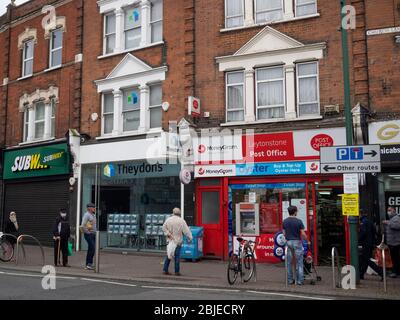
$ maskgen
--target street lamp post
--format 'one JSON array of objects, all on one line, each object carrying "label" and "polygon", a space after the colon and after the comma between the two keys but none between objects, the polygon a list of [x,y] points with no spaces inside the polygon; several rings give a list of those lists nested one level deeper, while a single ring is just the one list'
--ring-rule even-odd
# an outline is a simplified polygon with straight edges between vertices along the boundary
[{"label": "street lamp post", "polygon": [[[341,24],[342,46],[343,74],[344,86],[344,107],[345,113],[346,135],[346,141],[347,145],[353,145],[353,127],[351,110],[350,87],[349,67],[348,46],[348,38],[347,29]],[[356,274],[356,282],[359,283],[359,270],[358,247],[358,221],[357,217],[348,216],[349,231],[350,253],[350,264],[355,268]],[[346,0],[340,0],[341,8],[341,22],[346,18],[346,11],[342,9],[346,6]]]}]

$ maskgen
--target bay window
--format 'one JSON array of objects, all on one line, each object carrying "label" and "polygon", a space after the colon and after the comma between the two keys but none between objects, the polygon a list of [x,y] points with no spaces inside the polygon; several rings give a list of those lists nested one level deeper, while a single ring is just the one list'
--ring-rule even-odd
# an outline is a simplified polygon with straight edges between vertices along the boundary
[{"label": "bay window", "polygon": [[284,74],[282,65],[277,67],[273,67],[258,69],[256,71],[256,80],[257,84],[256,88],[257,96],[257,119],[261,119],[284,118],[285,110],[285,100],[284,95],[285,91],[284,82]]},{"label": "bay window", "polygon": [[228,72],[226,75],[226,81],[227,103],[227,122],[238,121],[244,121],[244,74],[243,70],[238,72]]}]

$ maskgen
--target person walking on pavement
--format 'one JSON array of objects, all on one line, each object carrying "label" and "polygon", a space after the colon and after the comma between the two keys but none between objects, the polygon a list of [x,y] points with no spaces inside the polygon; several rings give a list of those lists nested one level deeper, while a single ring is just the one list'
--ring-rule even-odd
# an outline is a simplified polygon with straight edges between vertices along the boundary
[{"label": "person walking on pavement", "polygon": [[368,217],[366,213],[362,213],[360,220],[359,245],[360,244],[362,248],[361,252],[360,261],[360,279],[364,281],[364,276],[368,268],[368,266],[372,269],[381,277],[381,282],[383,279],[383,269],[376,264],[375,262],[371,261],[375,245],[376,233],[376,229],[373,223]]},{"label": "person walking on pavement", "polygon": [[[302,242],[302,238],[308,242],[308,246],[310,246],[310,243],[304,230],[305,229],[304,225],[302,221],[296,217],[298,210],[296,206],[289,206],[288,209],[289,217],[283,221],[283,233],[287,241],[286,245],[287,245],[289,249],[287,254],[288,274],[288,280],[289,284],[304,285],[304,269],[303,258],[304,250]],[[292,251],[294,251],[296,262],[296,280],[293,279],[292,262]]]},{"label": "person walking on pavement", "polygon": [[70,236],[70,226],[69,222],[67,218],[67,213],[65,209],[61,209],[59,215],[56,219],[53,229],[54,249],[54,265],[57,266],[60,262],[60,251],[62,254],[62,263],[64,267],[70,267],[68,264],[68,240]]},{"label": "person walking on pavement", "polygon": [[[180,276],[180,254],[181,248],[183,241],[183,235],[185,235],[188,239],[190,243],[193,239],[192,234],[185,220],[181,216],[181,210],[178,208],[173,208],[173,215],[168,218],[163,225],[162,229],[164,233],[168,240],[169,244],[167,245],[172,245],[176,246],[174,252],[174,257],[175,275]],[[164,262],[163,273],[169,276],[169,265],[171,260],[167,253],[167,256]]]},{"label": "person walking on pavement", "polygon": [[[18,238],[19,234],[20,235],[18,222],[17,221],[16,212],[12,211],[13,212],[10,212],[8,221],[6,222],[5,229],[5,233],[11,234]],[[14,237],[8,236],[5,238],[14,246],[16,242],[16,240]]]},{"label": "person walking on pavement", "polygon": [[85,269],[90,270],[94,270],[93,259],[95,252],[95,239],[96,235],[97,227],[95,212],[95,206],[92,202],[87,205],[87,211],[84,215],[82,220],[81,229],[83,231],[85,240],[86,240],[88,247],[86,259],[86,265]]},{"label": "person walking on pavement", "polygon": [[386,241],[389,248],[391,258],[393,265],[392,272],[388,277],[395,278],[400,275],[400,215],[396,213],[394,207],[388,207],[388,212],[389,220],[382,221],[385,227]]}]

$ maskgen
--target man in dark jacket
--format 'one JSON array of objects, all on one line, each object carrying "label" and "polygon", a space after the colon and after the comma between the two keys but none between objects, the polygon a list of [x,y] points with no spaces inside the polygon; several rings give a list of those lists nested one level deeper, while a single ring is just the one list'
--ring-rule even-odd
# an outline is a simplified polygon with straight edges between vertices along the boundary
[{"label": "man in dark jacket", "polygon": [[56,219],[53,229],[54,249],[54,265],[57,266],[59,262],[59,256],[60,250],[62,253],[63,267],[70,267],[68,264],[68,240],[70,236],[70,225],[68,221],[67,216],[66,210],[62,209],[61,208],[59,216]]},{"label": "man in dark jacket", "polygon": [[395,278],[400,276],[400,214],[396,214],[394,207],[389,207],[388,212],[389,220],[383,221],[385,229],[387,244],[389,247],[391,257],[393,265],[392,272],[388,277]]},{"label": "man in dark jacket", "polygon": [[[9,218],[5,226],[5,233],[11,234],[17,238],[20,234],[19,232],[19,228],[16,216],[16,214],[13,210],[12,212],[10,212]],[[17,240],[13,237],[11,236],[7,236],[6,239],[13,245],[15,244]]]},{"label": "man in dark jacket", "polygon": [[375,246],[376,230],[374,225],[372,221],[368,217],[366,213],[363,213],[360,220],[360,224],[359,243],[362,247],[360,261],[360,279],[364,280],[364,275],[367,270],[368,266],[372,268],[382,279],[383,277],[383,271],[381,267],[380,267],[371,260],[373,252]]}]

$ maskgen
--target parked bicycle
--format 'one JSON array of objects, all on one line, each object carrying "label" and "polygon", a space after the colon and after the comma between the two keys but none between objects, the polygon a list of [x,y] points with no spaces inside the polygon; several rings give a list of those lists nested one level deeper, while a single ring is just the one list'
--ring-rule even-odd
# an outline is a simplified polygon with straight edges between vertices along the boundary
[{"label": "parked bicycle", "polygon": [[13,258],[14,254],[14,247],[3,233],[0,233],[0,260],[4,262],[8,262]]},{"label": "parked bicycle", "polygon": [[232,253],[229,260],[227,272],[227,276],[229,284],[233,285],[237,279],[239,274],[241,278],[242,282],[248,282],[253,276],[256,277],[256,265],[254,253],[253,246],[255,242],[250,240],[246,240],[240,237],[236,239],[239,243],[239,248],[238,253]]}]

